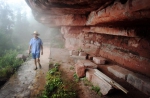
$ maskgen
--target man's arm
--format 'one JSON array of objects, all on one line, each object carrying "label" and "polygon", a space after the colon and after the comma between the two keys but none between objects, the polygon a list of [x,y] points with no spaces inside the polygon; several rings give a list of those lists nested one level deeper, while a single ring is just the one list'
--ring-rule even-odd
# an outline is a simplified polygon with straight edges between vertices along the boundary
[{"label": "man's arm", "polygon": [[43,55],[43,45],[41,45],[41,55]]},{"label": "man's arm", "polygon": [[43,43],[41,39],[40,40],[40,45],[41,51],[41,55],[43,55]]},{"label": "man's arm", "polygon": [[29,45],[29,50],[28,48],[29,51],[28,52],[30,56],[31,50],[31,45]]}]

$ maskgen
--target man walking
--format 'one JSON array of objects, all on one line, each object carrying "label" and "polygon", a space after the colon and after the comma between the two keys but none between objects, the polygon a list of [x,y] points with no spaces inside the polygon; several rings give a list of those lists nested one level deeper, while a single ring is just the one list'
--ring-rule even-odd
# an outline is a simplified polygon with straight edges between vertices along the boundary
[{"label": "man walking", "polygon": [[32,53],[32,57],[34,60],[35,67],[34,70],[37,70],[37,62],[38,64],[40,69],[42,67],[40,63],[40,51],[42,56],[43,54],[43,44],[42,40],[38,37],[39,35],[40,34],[36,31],[34,31],[33,36],[34,37],[30,40],[29,47],[29,56],[31,52]]}]

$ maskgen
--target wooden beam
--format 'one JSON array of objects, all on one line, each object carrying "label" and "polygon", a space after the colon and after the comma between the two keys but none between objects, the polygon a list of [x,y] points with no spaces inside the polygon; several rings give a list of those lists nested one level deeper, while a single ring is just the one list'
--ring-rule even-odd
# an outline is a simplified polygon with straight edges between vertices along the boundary
[{"label": "wooden beam", "polygon": [[104,74],[98,70],[97,69],[93,69],[95,70],[95,73],[93,73],[101,79],[103,79],[114,87],[114,88],[122,90],[123,92],[127,94],[129,92],[119,84]]}]

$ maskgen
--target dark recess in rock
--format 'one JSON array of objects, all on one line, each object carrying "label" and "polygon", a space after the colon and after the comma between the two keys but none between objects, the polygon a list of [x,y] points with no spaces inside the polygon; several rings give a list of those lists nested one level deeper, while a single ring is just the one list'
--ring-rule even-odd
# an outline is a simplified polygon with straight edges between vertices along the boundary
[{"label": "dark recess in rock", "polygon": [[121,3],[124,4],[129,0],[120,0]]}]

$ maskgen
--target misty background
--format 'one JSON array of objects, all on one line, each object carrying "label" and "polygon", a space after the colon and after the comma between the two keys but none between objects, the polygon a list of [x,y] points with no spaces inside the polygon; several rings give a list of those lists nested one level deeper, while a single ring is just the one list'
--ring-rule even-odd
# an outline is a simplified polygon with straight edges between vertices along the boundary
[{"label": "misty background", "polygon": [[28,47],[30,39],[34,36],[32,35],[34,31],[38,31],[40,35],[39,37],[43,40],[44,44],[47,43],[46,45],[48,45],[51,47],[63,48],[64,46],[64,41],[59,28],[51,28],[47,27],[42,24],[38,23],[34,18],[32,14],[32,11],[26,3],[25,0],[0,0],[0,87],[8,80],[11,75],[15,73],[18,68],[20,67],[23,62],[23,60],[17,59],[16,58],[18,54],[24,54],[27,49],[28,51]]},{"label": "misty background", "polygon": [[[34,31],[38,31],[40,33],[40,37],[43,41],[47,41],[52,43],[50,44],[55,44],[60,47],[63,47],[63,44],[61,40],[59,39],[62,39],[61,36],[60,30],[57,28],[51,28],[47,27],[42,24],[37,22],[34,18],[32,14],[32,11],[25,1],[26,0],[0,0],[0,55],[3,55],[3,51],[6,50],[17,48],[20,49],[18,48],[28,49],[28,44],[31,38],[32,38],[32,34]],[[53,45],[51,46],[56,46],[54,45]],[[58,43],[59,42],[61,43]]]}]

